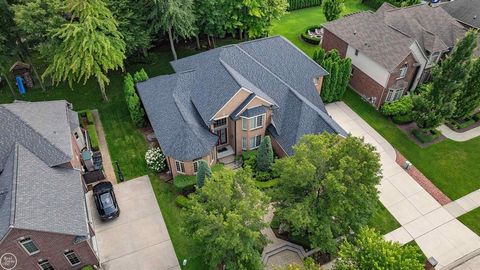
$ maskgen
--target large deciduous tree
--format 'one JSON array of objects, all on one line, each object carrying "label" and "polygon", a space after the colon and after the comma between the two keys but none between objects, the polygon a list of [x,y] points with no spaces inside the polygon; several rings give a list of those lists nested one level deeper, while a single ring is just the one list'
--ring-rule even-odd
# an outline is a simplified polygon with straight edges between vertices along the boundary
[{"label": "large deciduous tree", "polygon": [[326,252],[334,252],[337,247],[337,238],[348,235],[351,231],[355,232],[369,221],[376,208],[378,198],[376,186],[381,179],[379,157],[372,145],[365,144],[362,139],[354,137],[344,138],[335,134],[324,133],[320,135],[305,135],[294,148],[294,155],[276,161],[273,167],[274,172],[279,175],[279,184],[274,193],[274,198],[278,203],[276,214],[285,229],[294,235],[308,238],[312,247],[317,247]]},{"label": "large deciduous tree", "polygon": [[179,38],[189,38],[195,35],[196,28],[195,23],[195,16],[193,10],[194,9],[193,0],[154,0],[155,4],[150,17],[153,21],[153,28],[155,33],[161,30],[168,33],[168,37],[170,41],[170,45],[174,59],[177,60],[177,54],[175,49],[174,42]]},{"label": "large deciduous tree", "polygon": [[365,270],[378,269],[401,270],[407,269],[412,270],[420,270],[424,269],[424,265],[421,252],[417,247],[406,245],[402,246],[397,242],[392,242],[384,240],[383,236],[372,229],[366,228],[362,228],[353,241],[345,242],[340,246],[339,255],[335,265],[335,270]]},{"label": "large deciduous tree", "polygon": [[338,19],[341,13],[343,8],[343,4],[342,0],[325,0],[323,4],[323,12],[327,20],[328,21],[332,21]]},{"label": "large deciduous tree", "polygon": [[198,248],[205,261],[212,269],[222,264],[228,269],[263,269],[260,253],[267,242],[261,230],[267,226],[263,219],[267,211],[269,198],[255,187],[250,170],[240,170],[236,172],[226,169],[214,172],[210,179],[204,183],[203,187],[191,195],[182,218],[182,230],[189,237],[198,243]]},{"label": "large deciduous tree", "polygon": [[195,12],[197,25],[200,31],[206,35],[209,42],[209,46],[215,47],[215,43],[214,41],[215,37],[222,37],[226,34],[225,25],[230,12],[225,11],[226,1],[228,0],[195,0]]},{"label": "large deciduous tree", "polygon": [[152,5],[152,0],[146,0],[132,1],[130,0],[107,0],[106,2],[108,6],[118,23],[118,31],[122,34],[126,47],[126,56],[132,56],[140,54],[146,57],[147,51],[151,46],[152,38],[151,28],[148,21],[148,17],[151,11]]},{"label": "large deciduous tree", "polygon": [[54,37],[60,40],[59,44],[50,48],[54,52],[51,62],[42,77],[50,76],[53,83],[59,83],[67,80],[71,88],[73,83],[83,81],[84,84],[92,76],[96,77],[99,86],[104,100],[108,100],[105,89],[109,82],[107,75],[108,71],[123,68],[125,56],[125,44],[120,33],[117,28],[118,24],[104,2],[100,0],[66,0],[66,12],[71,14],[70,20],[54,31]]},{"label": "large deciduous tree", "polygon": [[459,119],[463,119],[469,116],[480,104],[480,59],[476,58],[473,62],[471,69],[467,78],[465,82],[461,88],[459,94],[457,98],[455,111],[452,118]]}]

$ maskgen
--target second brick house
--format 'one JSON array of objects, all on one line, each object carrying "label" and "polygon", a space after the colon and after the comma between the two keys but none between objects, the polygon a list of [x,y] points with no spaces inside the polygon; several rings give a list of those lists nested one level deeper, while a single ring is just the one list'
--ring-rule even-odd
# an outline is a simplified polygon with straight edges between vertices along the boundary
[{"label": "second brick house", "polygon": [[174,176],[180,174],[192,175],[196,173],[198,160],[203,159],[212,164],[230,159],[246,150],[256,149],[264,136],[270,135],[274,150],[280,156],[291,155],[293,151],[292,146],[305,134],[315,134],[323,132],[346,134],[327,113],[319,95],[323,77],[328,73],[287,40],[282,37],[271,37],[218,48],[171,62],[176,73],[172,75],[159,76],[137,84],[137,88],[149,119],[163,152],[167,158],[168,165]]},{"label": "second brick house", "polygon": [[466,32],[463,26],[441,8],[424,5],[418,5],[402,8],[397,8],[385,2],[376,12],[366,11],[352,14],[338,20],[324,24],[324,34],[321,45],[325,50],[337,49],[342,57],[348,57],[352,59],[353,68],[350,83],[351,87],[377,108],[386,102],[390,102],[398,99],[421,83],[429,79],[431,68],[447,54],[452,50],[456,43]]}]

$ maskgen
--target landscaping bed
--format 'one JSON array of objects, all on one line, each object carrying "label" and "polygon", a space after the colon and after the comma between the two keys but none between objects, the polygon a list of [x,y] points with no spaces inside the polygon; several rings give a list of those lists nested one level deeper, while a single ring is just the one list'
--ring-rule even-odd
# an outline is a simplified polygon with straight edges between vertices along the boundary
[{"label": "landscaping bed", "polygon": [[461,120],[455,120],[447,122],[446,125],[452,129],[453,130],[460,133],[465,132],[472,129],[480,126],[480,112],[477,113],[465,119]]},{"label": "landscaping bed", "polygon": [[435,129],[429,130],[423,130],[418,128],[412,130],[412,134],[423,144],[429,143],[432,142],[441,136],[441,132]]}]

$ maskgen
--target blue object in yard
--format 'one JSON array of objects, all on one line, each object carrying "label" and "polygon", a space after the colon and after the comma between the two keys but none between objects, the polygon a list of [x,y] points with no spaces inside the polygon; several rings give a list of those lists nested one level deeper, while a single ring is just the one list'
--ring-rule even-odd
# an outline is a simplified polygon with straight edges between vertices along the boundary
[{"label": "blue object in yard", "polygon": [[20,94],[24,95],[25,93],[26,95],[26,91],[23,83],[23,78],[22,80],[21,76],[16,76],[16,80],[17,84]]}]

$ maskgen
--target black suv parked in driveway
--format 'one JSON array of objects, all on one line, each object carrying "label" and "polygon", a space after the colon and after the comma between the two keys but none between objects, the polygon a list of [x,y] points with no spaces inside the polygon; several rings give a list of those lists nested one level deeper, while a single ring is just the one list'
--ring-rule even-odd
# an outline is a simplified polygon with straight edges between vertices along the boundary
[{"label": "black suv parked in driveway", "polygon": [[113,219],[119,216],[120,210],[118,206],[113,188],[113,185],[109,182],[103,182],[96,184],[93,188],[93,194],[98,213],[99,213],[101,220],[104,221]]}]

